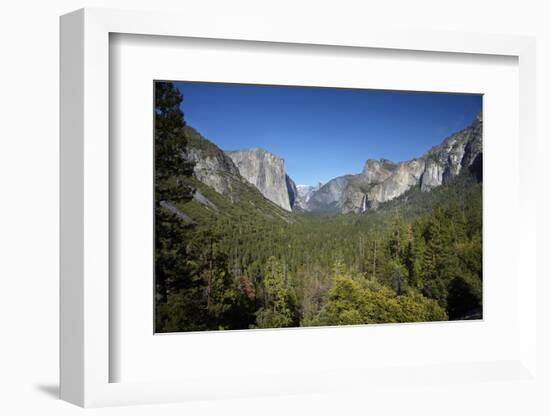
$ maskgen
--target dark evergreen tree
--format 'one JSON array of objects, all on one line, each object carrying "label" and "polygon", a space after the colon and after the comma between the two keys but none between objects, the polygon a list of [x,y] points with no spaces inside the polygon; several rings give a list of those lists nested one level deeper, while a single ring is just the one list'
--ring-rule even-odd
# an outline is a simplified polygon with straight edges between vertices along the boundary
[{"label": "dark evergreen tree", "polygon": [[[189,274],[186,249],[186,236],[189,232],[189,225],[177,215],[175,211],[167,208],[173,204],[184,203],[192,199],[192,189],[186,184],[185,179],[191,177],[193,166],[185,158],[186,145],[187,141],[184,132],[185,123],[180,106],[183,98],[181,94],[173,84],[168,82],[155,82],[155,132],[154,136],[155,162],[155,271],[156,303],[157,307],[167,303],[171,294],[175,294],[184,287],[188,286]],[[162,313],[159,313],[156,320],[158,331],[163,329]]]}]

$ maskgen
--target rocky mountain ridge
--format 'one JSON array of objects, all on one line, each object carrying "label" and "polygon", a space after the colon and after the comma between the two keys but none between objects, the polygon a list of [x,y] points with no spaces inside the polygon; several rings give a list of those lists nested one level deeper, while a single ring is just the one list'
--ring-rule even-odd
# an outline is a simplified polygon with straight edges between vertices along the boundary
[{"label": "rocky mountain ridge", "polygon": [[[411,160],[395,163],[385,159],[377,160],[368,159],[361,173],[341,176],[328,182],[310,197],[306,209],[315,212],[338,212],[347,213],[352,212],[359,213],[371,209],[375,209],[382,203],[397,198],[413,187],[418,186],[422,192],[427,192],[447,182],[458,175],[463,168],[481,164],[482,152],[482,115],[480,112],[469,126],[445,139],[441,144],[434,147],[419,157]],[[482,172],[478,172],[479,180]]]},{"label": "rocky mountain ridge", "polygon": [[195,162],[194,174],[197,179],[231,200],[235,199],[234,189],[236,183],[252,185],[267,199],[287,211],[299,210],[314,212],[341,213],[358,213],[376,209],[381,203],[395,199],[414,187],[418,187],[423,192],[428,192],[457,176],[464,167],[475,168],[481,181],[482,139],[482,115],[480,112],[470,125],[445,139],[442,143],[429,150],[419,157],[411,160],[396,163],[386,159],[368,159],[360,173],[340,176],[318,186],[296,185],[286,172],[283,158],[260,148],[248,149],[224,152],[193,129],[187,126],[187,133],[190,138],[186,157]]},{"label": "rocky mountain ridge", "polygon": [[190,126],[186,126],[185,131],[188,142],[185,158],[194,163],[193,174],[199,181],[211,187],[217,192],[233,201],[235,197],[234,190],[235,186],[235,182],[246,182],[241,176],[238,169],[233,162],[231,158],[222,151],[213,143],[206,139]]}]

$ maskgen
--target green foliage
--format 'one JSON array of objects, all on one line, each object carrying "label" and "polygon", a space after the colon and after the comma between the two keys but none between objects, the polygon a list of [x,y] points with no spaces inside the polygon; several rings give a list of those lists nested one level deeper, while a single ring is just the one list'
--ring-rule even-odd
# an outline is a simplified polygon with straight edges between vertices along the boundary
[{"label": "green foliage", "polygon": [[186,261],[185,236],[188,231],[188,227],[172,213],[167,210],[162,204],[167,201],[184,203],[190,200],[192,196],[192,191],[185,183],[185,179],[191,175],[192,167],[182,156],[186,146],[186,138],[184,132],[185,125],[180,107],[182,100],[181,94],[172,83],[158,82],[155,85],[155,281],[157,296],[157,302],[162,303],[167,302],[169,294],[180,284],[180,277],[188,274]]},{"label": "green foliage", "polygon": [[158,205],[162,201],[177,201],[181,202],[188,201],[192,196],[191,190],[187,187],[184,179],[192,174],[193,165],[184,159],[187,143],[187,139],[185,135],[185,124],[180,107],[183,97],[171,82],[155,82],[155,200]]},{"label": "green foliage", "polygon": [[[205,329],[225,328],[274,327],[393,322],[413,322],[434,320],[475,318],[481,316],[482,284],[482,252],[480,203],[481,187],[469,177],[458,177],[455,182],[427,193],[414,192],[398,203],[384,204],[378,211],[360,215],[313,215],[301,213],[287,213],[243,187],[240,200],[232,202],[194,179],[189,182],[218,207],[218,212],[192,200],[177,206],[201,225],[193,227],[185,238],[190,239],[202,229],[215,230],[215,250],[225,254],[214,268],[217,277],[228,292],[218,305],[209,322],[202,324]],[[207,284],[208,266],[201,272],[191,266],[192,262],[186,265],[191,276],[202,275],[201,284]],[[191,258],[209,252],[208,244],[203,241],[187,255]],[[345,277],[351,278],[352,282],[337,280]],[[186,324],[179,331],[193,327]]]},{"label": "green foliage", "polygon": [[194,149],[200,150],[207,157],[215,157],[219,154],[220,150],[216,145],[209,140],[204,137],[197,131],[193,127],[186,125],[184,130],[186,135],[189,146]]},{"label": "green foliage", "polygon": [[361,283],[348,276],[342,275],[335,277],[333,286],[329,292],[328,300],[319,315],[317,325],[336,325],[359,324],[432,321],[447,320],[447,316],[444,310],[433,300],[427,298],[416,292],[399,295],[389,288],[372,282]]},{"label": "green foliage", "polygon": [[229,260],[225,247],[220,243],[220,236],[213,227],[198,228],[185,222],[174,211],[167,208],[166,203],[173,204],[176,208],[191,202],[193,193],[192,164],[185,159],[187,142],[186,127],[180,107],[183,97],[171,82],[156,82],[155,87],[155,267],[156,307],[155,324],[157,332],[190,331],[212,329],[234,329],[247,328],[253,320],[253,305],[238,287],[238,283],[230,271]]},{"label": "green foliage", "polygon": [[[208,321],[201,324],[203,329],[295,326],[406,322],[474,318],[481,317],[482,283],[482,263],[481,216],[475,214],[480,208],[481,188],[468,178],[458,178],[457,182],[428,193],[410,194],[408,200],[381,206],[380,210],[362,215],[339,215],[333,216],[287,213],[244,189],[240,200],[231,202],[199,182],[191,180],[192,185],[218,207],[218,212],[192,200],[178,206],[201,225],[193,227],[185,238],[190,239],[201,230],[215,230],[214,257],[214,282],[221,282],[223,296],[217,301]],[[203,276],[198,280],[207,286],[209,271],[206,255],[210,250],[207,242],[200,238],[197,248],[188,252],[190,260],[186,266],[190,276]],[[179,330],[189,330],[196,323],[180,320]],[[203,269],[192,266],[202,258]],[[425,209],[417,210],[417,206],[425,206],[424,198],[430,200]],[[193,312],[190,306],[185,316],[191,317]],[[455,193],[453,186],[459,187],[461,193]],[[207,302],[203,296],[203,311]],[[168,331],[175,326],[165,326]]]},{"label": "green foliage", "polygon": [[[364,214],[333,215],[287,212],[264,198],[258,190],[245,181],[231,179],[231,198],[221,195],[192,176],[193,166],[185,158],[187,144],[214,158],[221,150],[185,124],[180,108],[182,96],[171,83],[155,83],[155,235],[156,331],[163,332],[302,326],[437,321],[441,320],[480,318],[482,313],[482,194],[479,177],[466,171],[450,182],[429,192],[414,188],[395,200],[382,204],[377,211]],[[211,204],[205,204],[191,197],[198,190]],[[193,220],[186,222],[178,212]]]},{"label": "green foliage", "polygon": [[292,290],[289,284],[288,278],[283,272],[280,261],[274,256],[269,257],[265,266],[265,274],[263,282],[264,290],[264,306],[257,312],[257,326],[261,328],[277,328],[291,326],[293,314],[291,309],[293,301]]}]

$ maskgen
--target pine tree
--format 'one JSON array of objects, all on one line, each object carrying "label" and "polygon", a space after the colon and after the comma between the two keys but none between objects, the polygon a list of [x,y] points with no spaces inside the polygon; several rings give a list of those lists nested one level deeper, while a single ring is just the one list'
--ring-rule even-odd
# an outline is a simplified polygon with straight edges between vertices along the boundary
[{"label": "pine tree", "polygon": [[268,258],[264,271],[264,277],[263,282],[265,298],[265,306],[257,313],[257,326],[264,328],[274,328],[291,326],[293,315],[290,305],[291,295],[288,283],[285,278],[280,262],[276,257],[272,256]]},{"label": "pine tree", "polygon": [[449,215],[449,211],[445,211],[440,207],[435,207],[427,223],[424,235],[426,242],[426,247],[423,258],[423,290],[426,295],[437,300],[442,306],[446,307],[447,303],[448,289],[450,283],[455,277],[460,276],[461,272],[459,268],[457,253],[457,239],[463,234],[457,234],[453,217]]},{"label": "pine tree", "polygon": [[177,289],[188,276],[185,241],[189,226],[174,214],[163,207],[163,202],[182,203],[191,199],[192,191],[185,183],[185,179],[191,176],[193,165],[184,159],[184,155],[187,142],[184,132],[185,123],[180,107],[183,97],[172,82],[156,82],[155,87],[155,225],[155,281],[157,297],[157,303],[166,303],[170,292]]},{"label": "pine tree", "polygon": [[238,281],[232,274],[229,258],[221,241],[221,236],[212,229],[201,229],[196,231],[188,246],[188,259],[191,270],[191,281],[195,287],[199,287],[202,291],[200,307],[202,311],[204,324],[210,329],[237,329],[248,328],[252,321],[251,309],[253,304],[244,291],[239,290]]},{"label": "pine tree", "polygon": [[423,291],[426,296],[439,300],[443,298],[442,288],[440,284],[440,275],[441,257],[443,246],[441,231],[441,224],[438,216],[434,210],[427,223],[424,233],[424,238],[426,242],[426,247],[423,254],[423,266],[422,270],[423,284]]},{"label": "pine tree", "polygon": [[192,196],[192,191],[186,184],[184,179],[191,176],[194,165],[185,159],[187,140],[185,134],[185,125],[184,116],[180,108],[183,98],[179,90],[170,82],[155,82],[155,89],[155,191],[155,201],[157,206],[163,201],[184,202],[189,200]]}]

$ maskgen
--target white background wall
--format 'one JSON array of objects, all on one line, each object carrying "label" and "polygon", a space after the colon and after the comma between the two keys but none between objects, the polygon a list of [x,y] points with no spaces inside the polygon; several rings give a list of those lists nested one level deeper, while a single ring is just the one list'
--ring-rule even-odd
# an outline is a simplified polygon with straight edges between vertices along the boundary
[{"label": "white background wall", "polygon": [[[0,144],[0,181],[2,196],[0,204],[0,313],[1,321],[0,360],[0,414],[76,414],[83,410],[56,400],[58,381],[58,62],[58,16],[83,6],[175,10],[192,14],[233,14],[266,15],[281,22],[283,28],[287,20],[302,22],[305,31],[310,20],[326,21],[326,25],[363,25],[378,24],[446,30],[536,35],[538,43],[538,188],[541,192],[539,214],[547,210],[550,177],[545,167],[550,153],[550,129],[546,121],[550,112],[550,15],[545,1],[467,0],[455,1],[431,0],[321,1],[249,1],[89,0],[85,2],[64,0],[7,0],[0,7]],[[93,410],[100,415],[149,414],[156,411],[171,414],[335,414],[473,414],[550,414],[543,390],[499,383],[480,390],[466,384],[436,386],[427,393],[419,389],[405,399],[392,394],[390,387],[385,395],[370,397],[368,390],[361,396],[338,393],[325,395],[237,400]],[[549,247],[544,238],[549,231],[547,215],[539,223],[539,273],[548,274],[545,259]],[[550,351],[550,332],[539,325],[542,350]],[[540,315],[547,329],[550,307],[540,303]],[[546,374],[550,374],[547,353],[538,357]],[[543,281],[537,291],[550,295],[548,282]]]}]

